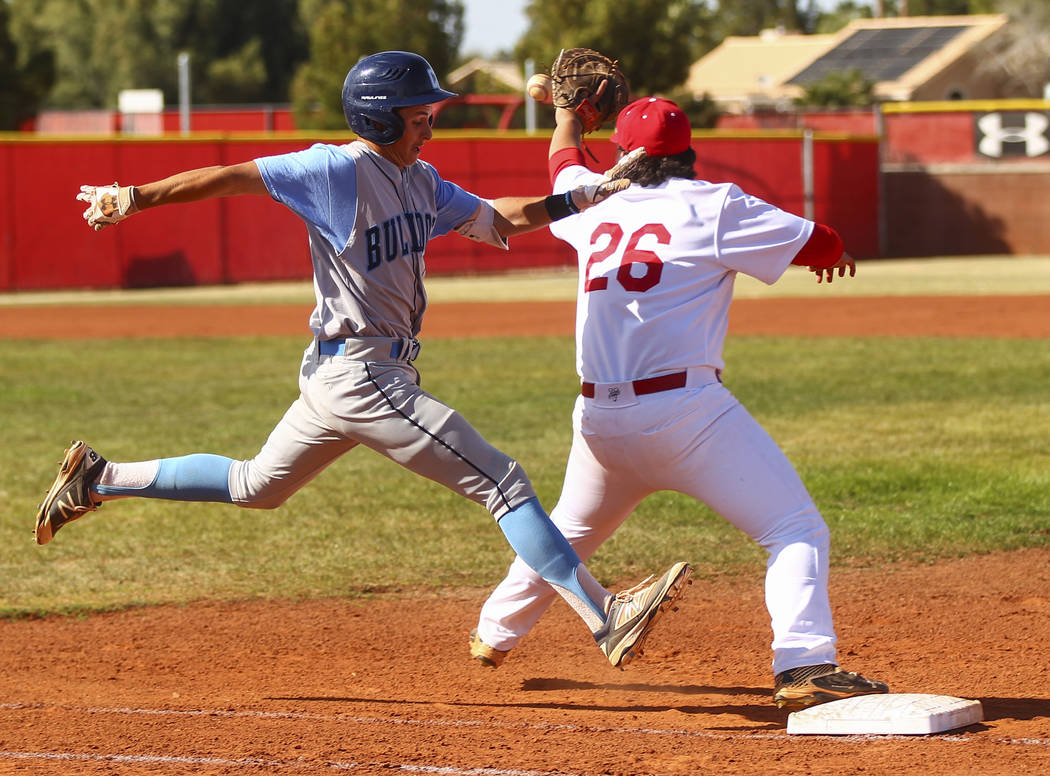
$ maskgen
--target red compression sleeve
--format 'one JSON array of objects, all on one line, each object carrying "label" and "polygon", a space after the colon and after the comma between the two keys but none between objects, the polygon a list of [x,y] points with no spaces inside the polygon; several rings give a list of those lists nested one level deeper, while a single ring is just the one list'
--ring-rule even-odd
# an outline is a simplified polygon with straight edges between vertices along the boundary
[{"label": "red compression sleeve", "polygon": [[834,229],[819,223],[815,225],[810,238],[791,262],[796,265],[820,268],[828,268],[837,263],[842,256],[843,250],[843,244],[839,235]]},{"label": "red compression sleeve", "polygon": [[582,151],[577,147],[568,147],[560,150],[551,155],[549,159],[549,173],[552,186],[556,177],[565,167],[576,165],[587,166]]}]

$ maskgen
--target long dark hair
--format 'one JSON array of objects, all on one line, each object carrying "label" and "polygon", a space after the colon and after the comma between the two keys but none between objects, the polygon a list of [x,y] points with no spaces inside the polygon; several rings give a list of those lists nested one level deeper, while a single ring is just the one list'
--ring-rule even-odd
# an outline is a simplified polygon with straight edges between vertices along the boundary
[{"label": "long dark hair", "polygon": [[630,179],[633,183],[643,187],[656,186],[671,178],[696,179],[696,173],[694,167],[696,160],[696,154],[694,148],[689,148],[681,153],[669,156],[657,157],[642,156],[619,171],[620,176]]}]

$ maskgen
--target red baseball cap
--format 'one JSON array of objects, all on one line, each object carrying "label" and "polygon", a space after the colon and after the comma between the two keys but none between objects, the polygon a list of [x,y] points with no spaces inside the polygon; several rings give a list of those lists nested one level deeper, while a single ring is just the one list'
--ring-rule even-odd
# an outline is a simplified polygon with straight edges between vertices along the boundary
[{"label": "red baseball cap", "polygon": [[684,151],[691,146],[691,129],[689,121],[683,110],[674,102],[663,98],[647,97],[632,102],[620,112],[610,140],[627,152],[645,146],[647,156],[654,157],[670,156]]}]

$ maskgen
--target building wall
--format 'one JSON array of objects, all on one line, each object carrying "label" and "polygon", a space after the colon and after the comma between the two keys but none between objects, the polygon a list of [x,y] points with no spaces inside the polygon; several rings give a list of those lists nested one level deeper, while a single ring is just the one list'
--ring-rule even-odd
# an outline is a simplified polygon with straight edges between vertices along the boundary
[{"label": "building wall", "polygon": [[[974,100],[1006,99],[1032,97],[1037,95],[1026,93],[1016,85],[1011,85],[1002,73],[987,69],[982,67],[983,60],[977,53],[969,52],[920,85],[912,92],[911,100],[915,102],[928,101],[939,101],[955,99]],[[962,96],[953,96],[954,92]]]},{"label": "building wall", "polygon": [[1050,198],[1050,102],[1038,99],[884,104],[881,117],[872,111],[839,111],[724,117],[719,127],[790,126],[827,130],[838,120],[840,127],[856,132],[881,123],[881,235],[878,254],[887,257],[999,254],[1050,254],[1050,223],[1045,204]]},{"label": "building wall", "polygon": [[1004,254],[1037,255],[1050,254],[1050,224],[1046,204],[1050,195],[1050,162],[1008,165],[937,165],[929,167],[891,167],[883,172],[884,212],[887,226],[883,254],[888,257],[907,257]]}]

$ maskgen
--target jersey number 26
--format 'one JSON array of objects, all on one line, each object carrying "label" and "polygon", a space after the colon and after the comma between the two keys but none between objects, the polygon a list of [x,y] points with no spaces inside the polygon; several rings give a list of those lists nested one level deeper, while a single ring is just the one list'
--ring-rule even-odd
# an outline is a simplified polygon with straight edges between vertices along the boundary
[{"label": "jersey number 26", "polygon": [[[624,248],[616,274],[616,279],[624,289],[630,292],[644,293],[659,283],[663,268],[663,264],[657,253],[637,247],[640,240],[647,235],[653,235],[658,244],[670,244],[670,234],[662,224],[646,224],[631,234]],[[608,243],[590,256],[586,265],[584,291],[589,292],[603,290],[608,287],[609,278],[605,276],[591,277],[592,268],[617,252],[624,240],[624,230],[617,224],[605,222],[599,225],[591,235],[591,245],[597,245],[603,238],[608,237]],[[644,272],[638,277],[632,274],[632,265],[642,265]]]}]

